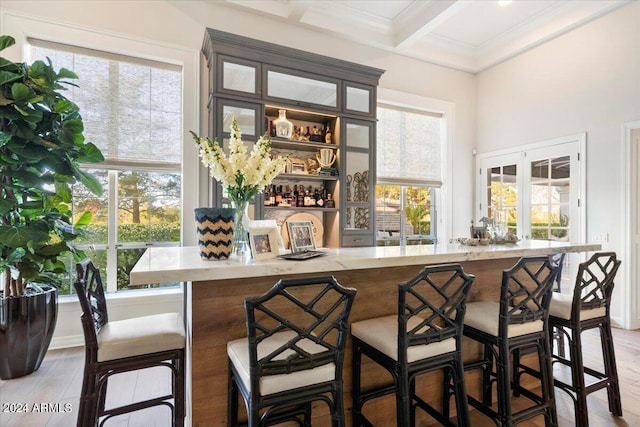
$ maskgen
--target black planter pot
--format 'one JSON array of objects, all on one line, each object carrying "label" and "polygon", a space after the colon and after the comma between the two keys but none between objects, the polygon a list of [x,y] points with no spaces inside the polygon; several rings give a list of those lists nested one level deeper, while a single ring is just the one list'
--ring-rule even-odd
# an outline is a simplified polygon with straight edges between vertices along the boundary
[{"label": "black planter pot", "polygon": [[0,378],[4,380],[15,378],[30,374],[39,368],[49,346],[54,331],[57,318],[57,289],[51,286],[40,286],[46,292],[19,297],[3,298],[3,292],[0,292]]}]

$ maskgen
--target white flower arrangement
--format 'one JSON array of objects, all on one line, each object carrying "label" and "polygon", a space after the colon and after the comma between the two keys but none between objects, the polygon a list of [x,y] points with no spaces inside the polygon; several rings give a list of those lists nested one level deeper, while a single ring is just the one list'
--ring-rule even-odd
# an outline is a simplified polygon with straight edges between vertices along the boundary
[{"label": "white flower arrangement", "polygon": [[266,134],[260,137],[249,154],[247,148],[242,142],[240,130],[234,115],[231,126],[231,137],[229,145],[229,155],[227,156],[217,140],[212,141],[209,137],[201,138],[191,131],[199,150],[199,155],[204,165],[209,167],[210,175],[222,184],[226,189],[231,200],[236,201],[248,201],[257,194],[262,192],[266,185],[270,185],[273,180],[283,169],[287,158],[279,156],[273,160],[270,155],[271,141]]}]

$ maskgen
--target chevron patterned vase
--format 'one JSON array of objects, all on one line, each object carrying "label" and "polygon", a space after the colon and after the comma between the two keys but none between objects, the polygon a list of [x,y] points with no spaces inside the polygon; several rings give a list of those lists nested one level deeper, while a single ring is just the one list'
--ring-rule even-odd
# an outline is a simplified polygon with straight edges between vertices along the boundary
[{"label": "chevron patterned vase", "polygon": [[197,230],[197,235],[201,258],[204,260],[221,260],[228,259],[231,253],[234,222],[235,209],[231,208],[195,208],[195,215]]}]

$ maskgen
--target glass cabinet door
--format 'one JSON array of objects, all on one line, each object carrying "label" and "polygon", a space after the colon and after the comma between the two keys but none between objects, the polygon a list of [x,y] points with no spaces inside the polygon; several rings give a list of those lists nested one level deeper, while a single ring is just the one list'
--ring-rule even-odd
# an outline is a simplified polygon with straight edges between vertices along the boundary
[{"label": "glass cabinet door", "polygon": [[260,96],[260,64],[231,57],[220,56],[218,61],[216,85],[218,91],[224,93],[239,93],[244,96]]},{"label": "glass cabinet door", "polygon": [[373,209],[375,194],[375,173],[373,166],[372,149],[375,123],[363,120],[349,119],[344,119],[343,131],[344,139],[344,144],[342,188],[342,197],[344,207],[342,211],[342,246],[368,246],[373,245],[374,213]]},{"label": "glass cabinet door", "polygon": [[305,76],[294,75],[283,71],[271,70],[267,71],[266,83],[267,87],[267,97],[280,99],[293,100],[298,104],[304,106],[311,106],[313,105],[327,107],[334,109],[338,108],[338,81],[324,80],[309,75]]},{"label": "glass cabinet door", "polygon": [[[224,150],[228,155],[231,132],[231,127],[234,116],[240,129],[243,142],[249,153],[253,148],[253,146],[261,135],[261,128],[262,106],[257,104],[246,102],[218,98],[216,105],[216,110],[220,112],[215,116],[213,121],[215,138],[220,142]],[[218,184],[213,187],[213,200],[216,206],[231,207],[231,204],[222,185]],[[257,219],[261,214],[261,203],[254,198],[249,205],[249,219]]]},{"label": "glass cabinet door", "polygon": [[373,88],[368,86],[358,85],[350,83],[345,83],[345,110],[362,114],[369,116],[373,116],[374,109],[373,100]]}]

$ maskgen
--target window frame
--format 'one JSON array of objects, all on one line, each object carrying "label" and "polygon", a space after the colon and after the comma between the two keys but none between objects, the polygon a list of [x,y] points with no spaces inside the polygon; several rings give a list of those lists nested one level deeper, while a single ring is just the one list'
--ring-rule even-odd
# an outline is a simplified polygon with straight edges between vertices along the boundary
[{"label": "window frame", "polygon": [[[377,94],[378,103],[389,106],[395,106],[412,110],[441,115],[443,122],[442,127],[441,166],[442,184],[439,190],[435,192],[434,202],[437,208],[436,241],[447,241],[449,236],[453,236],[454,217],[453,200],[450,189],[452,188],[454,178],[452,173],[454,138],[455,116],[455,103],[409,93],[378,87]],[[416,183],[408,182],[406,186],[416,186]]]},{"label": "window frame", "polygon": [[[206,181],[208,175],[199,165],[196,146],[185,142],[191,140],[188,130],[200,131],[200,112],[199,95],[200,87],[196,85],[184,85],[185,81],[199,81],[200,69],[199,64],[200,54],[199,50],[128,36],[116,36],[97,31],[92,31],[63,24],[51,22],[23,15],[18,15],[3,11],[2,16],[7,32],[17,34],[15,45],[3,51],[3,56],[12,61],[25,61],[29,47],[27,39],[31,37],[55,43],[69,43],[81,47],[171,63],[182,67],[182,96],[181,173],[182,177],[181,192],[182,197],[181,226],[181,240],[183,245],[196,245],[196,236],[192,231],[193,209],[208,202]],[[65,295],[60,298],[74,298]]]}]

